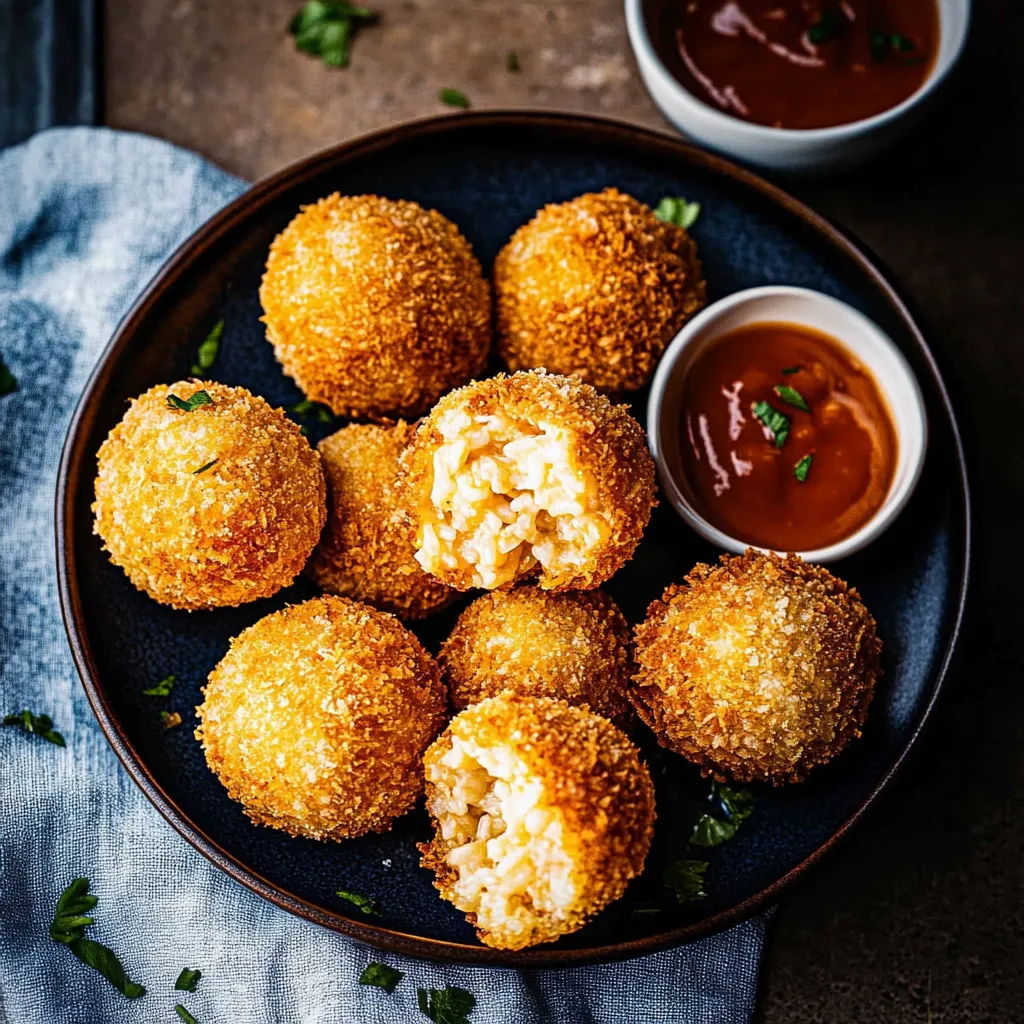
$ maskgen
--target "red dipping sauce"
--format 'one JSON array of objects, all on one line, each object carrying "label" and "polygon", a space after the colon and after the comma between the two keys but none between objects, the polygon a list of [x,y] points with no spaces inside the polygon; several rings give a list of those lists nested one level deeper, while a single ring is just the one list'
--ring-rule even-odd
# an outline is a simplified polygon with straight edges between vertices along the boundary
[{"label": "red dipping sauce", "polygon": [[864,525],[884,503],[894,476],[898,450],[897,435],[886,403],[870,372],[836,339],[796,324],[765,322],[745,326],[718,338],[697,356],[685,375],[682,392],[680,453],[686,490],[696,512],[714,526],[742,542],[781,551],[810,551],[838,543]]},{"label": "red dipping sauce", "polygon": [[691,93],[722,112],[759,124],[782,128],[809,129],[834,126],[864,119],[896,106],[918,90],[930,73],[939,41],[939,19],[936,0],[671,0],[650,6],[650,32],[661,61]]}]

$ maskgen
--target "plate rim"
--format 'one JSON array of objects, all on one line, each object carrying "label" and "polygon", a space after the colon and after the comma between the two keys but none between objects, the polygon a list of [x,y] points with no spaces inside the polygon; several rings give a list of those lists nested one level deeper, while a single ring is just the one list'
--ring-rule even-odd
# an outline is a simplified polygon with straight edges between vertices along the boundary
[{"label": "plate rim", "polygon": [[[616,119],[561,112],[502,110],[437,115],[379,129],[315,152],[259,180],[206,221],[170,254],[119,322],[88,377],[71,419],[62,449],[55,492],[55,548],[60,609],[72,656],[91,708],[105,736],[131,779],[172,827],[222,872],[279,908],[371,946],[402,955],[441,962],[538,969],[615,962],[683,945],[733,926],[770,907],[847,837],[888,786],[916,743],[933,710],[959,644],[969,584],[972,548],[972,516],[967,466],[958,422],[943,376],[912,309],[883,263],[863,244],[781,188],[733,162],[668,134]],[[750,897],[711,916],[659,934],[593,948],[508,951],[424,937],[360,921],[328,911],[270,882],[198,828],[158,783],[130,741],[107,700],[84,625],[75,558],[74,511],[87,460],[86,443],[113,366],[135,335],[135,326],[164,291],[184,275],[194,260],[257,208],[319,174],[330,164],[344,164],[400,144],[495,128],[533,129],[657,158],[672,158],[730,180],[780,207],[853,259],[899,314],[925,362],[948,425],[958,473],[956,497],[962,534],[953,538],[960,551],[961,574],[954,618],[927,699],[902,750],[850,816],[821,844],[783,876]]]}]

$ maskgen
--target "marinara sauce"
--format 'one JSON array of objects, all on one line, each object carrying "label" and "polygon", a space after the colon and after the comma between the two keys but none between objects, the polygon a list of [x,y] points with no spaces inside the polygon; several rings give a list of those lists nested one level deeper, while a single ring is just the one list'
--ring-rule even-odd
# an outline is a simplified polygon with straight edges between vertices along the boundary
[{"label": "marinara sauce", "polygon": [[690,92],[714,107],[735,117],[778,128],[809,129],[833,126],[864,119],[900,104],[921,86],[931,70],[939,40],[939,19],[935,0],[668,0],[648,6],[651,34],[663,63]]},{"label": "marinara sauce", "polygon": [[870,372],[836,339],[796,324],[764,322],[743,327],[714,340],[692,363],[683,382],[680,449],[686,488],[697,512],[710,523],[743,542],[782,551],[809,551],[836,543],[859,529],[883,504],[893,479],[898,452],[896,432],[886,403]]}]

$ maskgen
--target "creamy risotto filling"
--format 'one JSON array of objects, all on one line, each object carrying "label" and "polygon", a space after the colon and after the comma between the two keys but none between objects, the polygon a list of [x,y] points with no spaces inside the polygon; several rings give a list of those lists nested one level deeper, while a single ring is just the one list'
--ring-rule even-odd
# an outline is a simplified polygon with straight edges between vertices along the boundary
[{"label": "creamy risotto filling", "polygon": [[562,817],[544,803],[543,786],[507,748],[485,748],[455,736],[451,751],[428,768],[427,778],[435,786],[429,805],[446,841],[456,844],[446,858],[458,876],[451,902],[463,912],[477,914],[477,926],[486,932],[502,934],[510,945],[526,940],[542,916],[547,926],[565,917],[576,896],[571,859],[564,848]]},{"label": "creamy risotto filling", "polygon": [[583,565],[590,550],[608,538],[609,526],[596,509],[596,486],[591,476],[576,462],[573,433],[552,423],[527,423],[499,414],[473,417],[463,410],[452,410],[437,423],[444,441],[433,455],[432,520],[421,525],[416,558],[428,573],[443,569],[472,569],[474,586],[492,589],[519,578],[537,564],[555,576]]}]

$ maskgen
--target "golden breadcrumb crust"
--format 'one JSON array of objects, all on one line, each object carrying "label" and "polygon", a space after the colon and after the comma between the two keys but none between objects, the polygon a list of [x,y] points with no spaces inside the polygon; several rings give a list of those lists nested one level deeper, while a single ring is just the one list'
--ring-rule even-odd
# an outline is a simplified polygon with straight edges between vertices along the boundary
[{"label": "golden breadcrumb crust", "polygon": [[506,690],[521,696],[546,696],[583,706],[627,729],[636,721],[627,693],[635,667],[632,655],[632,630],[610,595],[600,590],[554,594],[526,584],[512,589],[484,594],[463,610],[437,657],[453,706],[459,710]]},{"label": "golden breadcrumb crust", "polygon": [[422,619],[451,602],[459,594],[424,571],[416,561],[405,520],[395,505],[394,486],[399,454],[413,434],[414,427],[400,420],[394,427],[351,424],[322,440],[318,446],[327,482],[328,519],[324,532],[307,568],[312,579],[327,592],[367,602],[404,619]]},{"label": "golden breadcrumb crust", "polygon": [[694,241],[684,229],[658,219],[649,207],[611,187],[564,203],[545,206],[529,223],[519,228],[496,258],[493,272],[500,353],[511,370],[543,366],[553,372],[577,375],[601,390],[612,392],[636,390],[648,382],[665,347],[688,319],[706,304],[706,289]]},{"label": "golden breadcrumb crust", "polygon": [[[634,746],[620,730],[599,715],[551,698],[522,696],[505,693],[472,706],[458,714],[425,754],[427,804],[435,824],[435,836],[429,844],[420,844],[423,866],[435,872],[435,886],[449,902],[459,875],[446,859],[454,845],[444,839],[431,809],[437,790],[430,780],[432,765],[438,764],[451,748],[453,737],[467,737],[478,745],[504,747],[540,782],[544,808],[556,811],[563,825],[563,848],[572,861],[576,893],[566,919],[545,921],[541,913],[533,933],[509,947],[500,935],[477,931],[483,943],[500,948],[521,948],[552,941],[581,927],[607,905],[622,896],[629,881],[641,873],[651,842],[655,817],[655,795],[649,772]],[[476,924],[475,914],[466,915],[471,924]]]},{"label": "golden breadcrumb crust", "polygon": [[[463,409],[470,417],[485,417],[497,412],[528,424],[554,423],[572,434],[574,459],[592,475],[597,487],[596,509],[609,528],[609,536],[572,570],[555,575],[541,569],[538,581],[541,588],[553,591],[596,588],[630,560],[655,507],[655,469],[642,428],[623,405],[617,405],[578,378],[557,375],[538,370],[494,377],[471,383],[446,395],[421,422],[399,460],[398,500],[412,524],[413,542],[417,544],[422,525],[439,519],[430,499],[434,475],[433,454],[444,440],[435,423],[450,410]],[[473,588],[472,575],[461,569],[444,569],[437,573],[442,582],[461,591]]]},{"label": "golden breadcrumb crust", "polygon": [[413,202],[372,196],[341,196],[337,193],[304,208],[272,242],[260,291],[268,337],[283,368],[312,400],[324,403],[340,416],[378,420],[421,415],[445,392],[481,371],[491,342],[490,289],[466,239],[450,220]]},{"label": "golden breadcrumb crust", "polygon": [[197,708],[200,725],[194,733],[202,745],[210,768],[252,821],[310,838],[337,840],[390,829],[393,820],[410,809],[422,790],[421,754],[444,723],[445,698],[435,662],[415,638],[395,617],[349,599],[326,595],[268,615],[238,635],[204,687],[204,703]]},{"label": "golden breadcrumb crust", "polygon": [[[101,537],[113,563],[123,568],[134,585],[161,603],[188,610],[236,605],[272,595],[293,581],[316,544],[326,518],[325,485],[319,457],[285,414],[244,389],[193,379],[155,387],[137,398],[98,450],[94,532]],[[168,406],[168,394],[184,401],[204,389],[213,401],[187,412]]]},{"label": "golden breadcrumb crust", "polygon": [[686,578],[686,585],[669,587],[636,629],[638,672],[632,698],[640,717],[654,730],[660,744],[686,757],[718,780],[800,782],[813,767],[828,762],[860,734],[880,671],[880,645],[874,620],[855,590],[822,567],[809,564],[794,555],[782,557],[749,551],[743,556],[722,555],[719,566],[698,564]]}]

